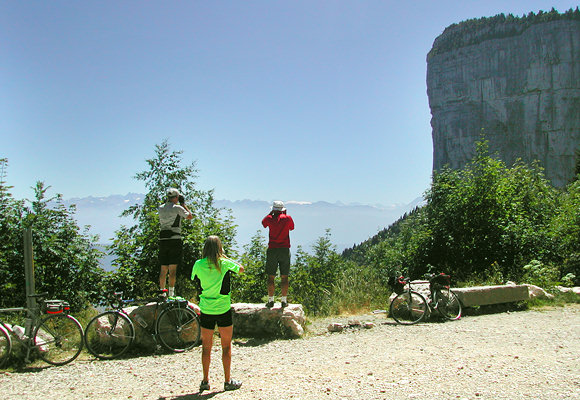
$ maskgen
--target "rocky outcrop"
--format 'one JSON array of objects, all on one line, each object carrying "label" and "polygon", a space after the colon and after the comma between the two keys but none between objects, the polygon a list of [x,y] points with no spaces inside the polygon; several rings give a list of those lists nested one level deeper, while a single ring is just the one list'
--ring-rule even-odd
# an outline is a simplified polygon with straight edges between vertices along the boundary
[{"label": "rocky outcrop", "polygon": [[277,306],[268,309],[264,304],[238,303],[232,304],[233,315],[234,335],[245,337],[275,337],[298,338],[304,334],[304,329],[306,320],[302,305],[298,304],[290,304],[284,308]]},{"label": "rocky outcrop", "polygon": [[562,187],[571,181],[575,175],[577,153],[580,147],[580,19],[556,20],[526,25],[517,20],[489,26],[482,20],[467,31],[461,24],[450,27],[434,41],[433,47],[427,58],[427,89],[432,117],[433,157],[433,169],[438,170],[447,165],[455,169],[463,167],[475,155],[475,143],[479,140],[483,131],[491,152],[510,166],[519,158],[528,163],[538,159],[545,170],[546,177],[557,187]]}]

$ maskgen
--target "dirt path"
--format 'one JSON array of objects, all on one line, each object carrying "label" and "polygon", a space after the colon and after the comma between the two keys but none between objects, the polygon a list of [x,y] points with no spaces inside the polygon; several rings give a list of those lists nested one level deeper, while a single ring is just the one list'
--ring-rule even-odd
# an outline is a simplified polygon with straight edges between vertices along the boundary
[{"label": "dirt path", "polygon": [[360,321],[374,320],[377,327],[330,334],[324,332],[328,321],[319,321],[311,326],[313,333],[304,339],[267,341],[237,340],[233,350],[233,376],[245,382],[237,392],[223,392],[220,348],[215,346],[211,369],[212,391],[197,394],[201,373],[200,348],[178,355],[160,355],[109,361],[97,361],[88,356],[62,367],[51,367],[25,372],[0,373],[0,392],[3,398],[34,399],[256,399],[553,399],[580,399],[580,305],[569,306],[541,311],[526,311],[465,317],[458,321],[442,323],[427,323],[414,326],[399,326],[383,316],[357,316]]}]

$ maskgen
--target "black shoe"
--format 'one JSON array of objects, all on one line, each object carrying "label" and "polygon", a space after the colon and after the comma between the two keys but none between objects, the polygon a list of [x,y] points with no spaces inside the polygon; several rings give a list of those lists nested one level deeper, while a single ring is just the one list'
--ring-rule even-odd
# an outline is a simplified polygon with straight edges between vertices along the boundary
[{"label": "black shoe", "polygon": [[274,306],[274,302],[272,301],[268,301],[265,306],[268,308],[272,308]]},{"label": "black shoe", "polygon": [[288,303],[286,301],[282,301],[281,304],[281,308],[284,308],[288,306]]},{"label": "black shoe", "polygon": [[200,385],[199,390],[200,393],[207,390],[210,390],[210,387],[209,382],[205,381],[202,381]]},{"label": "black shoe", "polygon": [[231,391],[239,389],[242,385],[242,383],[241,381],[237,381],[233,379],[230,379],[230,381],[224,383],[224,391]]}]

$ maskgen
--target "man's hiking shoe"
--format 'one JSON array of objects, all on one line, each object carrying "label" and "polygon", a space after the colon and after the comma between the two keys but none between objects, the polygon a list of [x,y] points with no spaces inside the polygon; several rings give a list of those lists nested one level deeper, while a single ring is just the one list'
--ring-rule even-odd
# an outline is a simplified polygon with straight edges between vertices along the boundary
[{"label": "man's hiking shoe", "polygon": [[224,390],[227,391],[231,391],[239,389],[242,385],[242,383],[241,381],[237,381],[233,379],[230,379],[230,381],[224,383]]},{"label": "man's hiking shoe", "polygon": [[200,393],[207,390],[210,390],[210,387],[209,382],[205,381],[202,381],[200,385],[199,391]]},{"label": "man's hiking shoe", "polygon": [[266,307],[268,308],[272,308],[274,306],[274,302],[273,301],[269,301],[266,303]]},{"label": "man's hiking shoe", "polygon": [[284,308],[288,306],[288,303],[284,301],[282,301],[281,304],[281,308]]}]

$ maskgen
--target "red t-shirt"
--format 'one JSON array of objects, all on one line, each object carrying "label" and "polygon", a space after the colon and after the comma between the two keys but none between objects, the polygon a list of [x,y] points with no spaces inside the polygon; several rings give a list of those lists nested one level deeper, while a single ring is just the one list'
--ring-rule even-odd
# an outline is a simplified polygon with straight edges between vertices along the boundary
[{"label": "red t-shirt", "polygon": [[282,213],[274,215],[268,214],[262,221],[263,228],[269,227],[269,248],[290,248],[289,231],[294,229],[294,223],[292,218],[288,215]]}]

